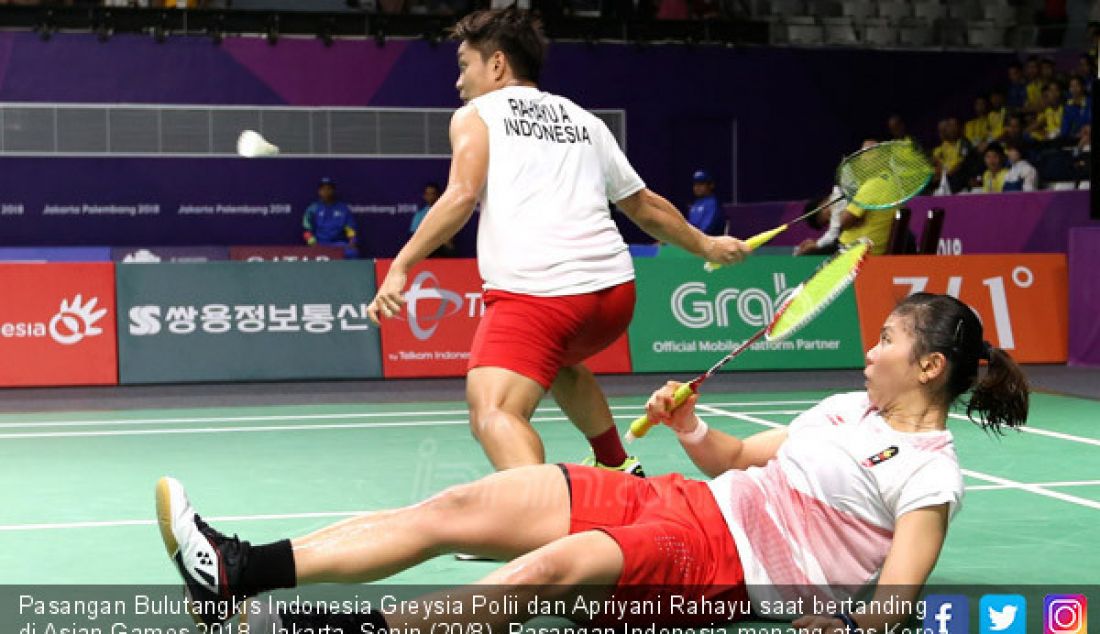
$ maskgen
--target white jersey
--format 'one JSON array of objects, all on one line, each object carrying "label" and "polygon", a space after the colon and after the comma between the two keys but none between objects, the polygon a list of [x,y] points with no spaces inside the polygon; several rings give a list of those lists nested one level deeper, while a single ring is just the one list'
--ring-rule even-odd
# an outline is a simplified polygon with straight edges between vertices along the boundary
[{"label": "white jersey", "polygon": [[477,242],[479,269],[486,288],[538,296],[574,295],[596,291],[635,279],[630,253],[611,216],[608,201],[618,201],[641,190],[644,185],[601,120],[565,98],[530,87],[515,86],[496,90],[471,101],[489,131],[489,160],[487,185],[481,197],[481,212]]},{"label": "white jersey", "polygon": [[923,507],[948,503],[951,517],[955,516],[965,491],[950,431],[903,433],[892,429],[871,405],[865,391],[832,396],[798,416],[788,427],[788,438],[767,466],[726,472],[709,483],[739,552],[752,601],[773,601],[811,595],[824,599],[844,599],[872,580],[882,567],[891,543],[896,520],[905,513]]}]

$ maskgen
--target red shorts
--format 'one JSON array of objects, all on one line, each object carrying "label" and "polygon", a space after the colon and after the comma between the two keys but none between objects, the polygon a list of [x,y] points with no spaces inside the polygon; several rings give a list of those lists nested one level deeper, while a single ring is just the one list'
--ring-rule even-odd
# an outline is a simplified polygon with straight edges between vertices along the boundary
[{"label": "red shorts", "polygon": [[549,388],[561,368],[575,365],[607,347],[625,332],[632,318],[635,300],[635,283],[632,281],[588,294],[549,297],[538,297],[496,290],[488,290],[483,297],[486,308],[473,340],[468,369],[487,366],[505,368],[536,381],[545,389]]},{"label": "red shorts", "polygon": [[[705,595],[708,600],[747,602],[744,574],[737,549],[723,516],[706,483],[687,479],[676,473],[645,479],[619,472],[575,465],[561,465],[569,483],[571,506],[570,534],[597,529],[609,535],[621,548],[624,559],[623,569],[616,586],[615,595],[644,600],[662,595],[682,594],[690,600]],[[646,620],[693,625],[730,621],[729,616],[666,614]]]}]

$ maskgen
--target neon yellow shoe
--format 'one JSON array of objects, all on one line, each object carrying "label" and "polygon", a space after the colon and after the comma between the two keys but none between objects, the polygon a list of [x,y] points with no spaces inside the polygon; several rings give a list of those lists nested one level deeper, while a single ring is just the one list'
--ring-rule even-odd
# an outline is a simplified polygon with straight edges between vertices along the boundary
[{"label": "neon yellow shoe", "polygon": [[612,471],[620,471],[637,477],[646,478],[640,459],[634,456],[628,456],[626,460],[620,465],[616,466],[610,466],[597,462],[594,455],[595,454],[591,453],[580,463],[584,466],[588,466],[595,467]]}]

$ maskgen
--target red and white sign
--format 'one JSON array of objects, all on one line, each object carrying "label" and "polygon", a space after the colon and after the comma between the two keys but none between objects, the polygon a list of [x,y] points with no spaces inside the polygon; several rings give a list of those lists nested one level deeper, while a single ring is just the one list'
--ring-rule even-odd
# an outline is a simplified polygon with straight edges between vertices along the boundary
[{"label": "red and white sign", "polygon": [[116,330],[114,263],[51,263],[47,264],[0,264],[0,288],[4,289],[0,299],[0,386],[101,385],[118,384]]},{"label": "red and white sign", "polygon": [[[383,373],[386,378],[462,376],[466,374],[471,343],[484,310],[482,282],[475,259],[431,259],[416,265],[409,274],[405,309],[399,318],[385,320],[380,330],[383,361]],[[629,348],[625,334],[619,340],[587,361],[586,365],[596,373],[625,373],[630,371]],[[388,272],[393,260],[376,260],[376,274],[379,285]]]},{"label": "red and white sign", "polygon": [[985,340],[1007,351],[1019,363],[1064,363],[1068,355],[1068,273],[1066,256],[1062,254],[1007,254],[1001,255],[927,256],[904,256],[872,257],[865,264],[856,281],[856,288],[864,349],[874,346],[883,323],[898,301],[915,292],[945,293],[958,298],[973,308],[982,320]]}]

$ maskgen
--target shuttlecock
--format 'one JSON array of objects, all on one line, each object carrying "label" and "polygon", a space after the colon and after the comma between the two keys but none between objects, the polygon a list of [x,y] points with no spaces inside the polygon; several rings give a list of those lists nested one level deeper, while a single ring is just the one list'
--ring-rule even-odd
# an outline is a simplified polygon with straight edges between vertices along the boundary
[{"label": "shuttlecock", "polygon": [[257,132],[250,130],[245,130],[240,135],[237,144],[237,151],[240,156],[248,158],[265,157],[275,156],[279,154],[279,148],[269,142]]}]

